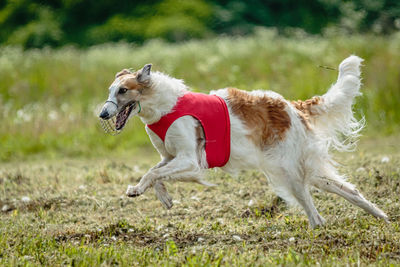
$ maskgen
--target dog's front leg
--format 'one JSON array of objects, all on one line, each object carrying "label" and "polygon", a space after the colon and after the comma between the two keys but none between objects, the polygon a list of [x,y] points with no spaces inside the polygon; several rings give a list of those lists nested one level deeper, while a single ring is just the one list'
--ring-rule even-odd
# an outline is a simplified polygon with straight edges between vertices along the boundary
[{"label": "dog's front leg", "polygon": [[[164,166],[156,169],[151,170],[143,176],[139,183],[135,186],[129,185],[126,194],[130,197],[135,197],[140,195],[144,193],[149,187],[154,186],[162,180],[172,180],[176,177],[188,176],[192,177],[194,173],[200,172],[200,169],[194,161],[184,157],[176,157]],[[163,195],[163,190],[166,193],[165,187],[161,184],[154,188]]]},{"label": "dog's front leg", "polygon": [[151,171],[157,169],[164,166],[170,162],[171,160],[171,158],[167,157],[163,157],[161,161],[151,168],[148,170]]},{"label": "dog's front leg", "polygon": [[154,186],[155,192],[157,197],[165,208],[168,209],[172,208],[173,204],[171,196],[168,193],[166,187],[163,182],[159,181],[157,181]]}]

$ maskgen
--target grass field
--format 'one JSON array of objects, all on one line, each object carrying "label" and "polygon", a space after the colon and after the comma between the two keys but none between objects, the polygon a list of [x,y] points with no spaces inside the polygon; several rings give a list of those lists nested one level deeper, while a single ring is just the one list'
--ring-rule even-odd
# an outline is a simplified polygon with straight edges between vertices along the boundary
[{"label": "grass field", "polygon": [[30,158],[35,155],[40,158],[81,157],[96,157],[112,154],[117,155],[127,148],[134,149],[149,147],[149,141],[139,120],[131,121],[125,129],[126,137],[105,137],[96,118],[98,107],[106,100],[108,88],[117,72],[124,68],[132,67],[137,69],[152,61],[155,70],[160,70],[178,78],[183,78],[193,90],[207,92],[213,89],[231,86],[247,90],[262,88],[279,92],[288,99],[306,99],[317,94],[323,94],[337,78],[337,71],[318,66],[336,68],[343,59],[353,53],[364,58],[362,97],[357,99],[356,110],[358,117],[365,114],[367,121],[366,133],[381,136],[395,133],[399,130],[400,120],[399,104],[400,100],[400,34],[385,37],[369,36],[350,36],[286,38],[275,35],[273,31],[260,31],[255,36],[238,38],[227,37],[201,41],[192,41],[180,44],[169,44],[158,41],[152,41],[141,47],[124,44],[98,46],[83,50],[67,47],[56,50],[47,49],[26,51],[13,47],[1,47],[0,55],[0,160],[9,161]]},{"label": "grass field", "polygon": [[134,184],[157,159],[153,154],[144,156],[136,154],[123,158],[99,158],[95,160],[35,160],[24,162],[1,163],[0,168],[0,206],[3,210],[0,214],[0,265],[77,265],[81,266],[106,265],[160,265],[171,266],[183,264],[187,266],[252,265],[335,265],[400,264],[400,177],[399,172],[400,158],[398,138],[376,140],[364,138],[357,152],[339,155],[339,159],[343,164],[341,168],[367,197],[389,214],[391,225],[376,219],[338,197],[319,192],[313,193],[318,209],[327,220],[327,226],[314,230],[309,228],[306,216],[296,209],[288,207],[271,192],[265,179],[258,172],[244,172],[234,178],[221,172],[210,172],[207,179],[220,185],[215,188],[206,188],[194,184],[176,183],[168,186],[175,203],[171,210],[164,210],[152,190],[137,199],[129,199],[123,195],[128,183]]},{"label": "grass field", "polygon": [[[229,37],[175,44],[152,41],[140,47],[124,44],[103,45],[81,50],[71,47],[25,51],[15,47],[0,47],[0,265],[92,266],[97,265],[184,265],[188,266],[249,265],[400,265],[400,137],[398,131],[400,127],[400,35],[385,36],[280,37],[272,31],[259,30],[254,36],[237,38]],[[337,155],[341,169],[366,197],[387,212],[393,223],[385,224],[337,197],[314,191],[316,206],[329,223],[323,228],[311,230],[305,215],[295,208],[289,208],[270,191],[265,178],[256,172],[248,171],[233,177],[218,171],[209,171],[208,180],[219,185],[214,189],[192,184],[168,184],[174,203],[173,209],[165,211],[151,190],[137,199],[128,199],[124,195],[127,185],[136,183],[149,167],[157,162],[158,156],[151,147],[143,126],[137,118],[130,120],[123,133],[115,137],[104,135],[96,118],[98,109],[106,98],[108,87],[117,71],[129,67],[138,68],[149,62],[154,63],[153,68],[184,79],[194,91],[207,92],[212,89],[233,86],[247,90],[263,88],[276,91],[289,99],[305,99],[317,94],[323,94],[336,79],[337,73],[334,69],[344,58],[353,53],[364,58],[362,97],[357,98],[355,109],[358,118],[365,115],[367,123],[359,148],[355,152]]]}]

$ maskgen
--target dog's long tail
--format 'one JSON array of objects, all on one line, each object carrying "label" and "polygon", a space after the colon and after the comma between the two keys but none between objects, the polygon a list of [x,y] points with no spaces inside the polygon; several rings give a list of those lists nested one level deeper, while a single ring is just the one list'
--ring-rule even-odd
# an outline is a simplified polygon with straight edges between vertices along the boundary
[{"label": "dog's long tail", "polygon": [[364,118],[357,120],[354,116],[352,108],[355,96],[361,95],[359,90],[361,85],[360,74],[360,66],[363,59],[356,56],[352,55],[341,62],[339,66],[339,73],[337,82],[329,89],[327,93],[320,97],[315,97],[309,100],[292,102],[297,109],[305,114],[305,117],[308,118],[317,134],[323,138],[328,142],[329,146],[341,151],[348,151],[352,149],[359,135],[365,124]]}]

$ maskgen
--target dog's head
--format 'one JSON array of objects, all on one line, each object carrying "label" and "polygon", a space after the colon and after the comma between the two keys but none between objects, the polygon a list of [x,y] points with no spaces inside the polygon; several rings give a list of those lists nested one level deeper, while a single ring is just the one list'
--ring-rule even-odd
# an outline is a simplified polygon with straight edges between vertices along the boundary
[{"label": "dog's head", "polygon": [[116,117],[115,124],[110,127],[120,132],[125,125],[133,110],[140,112],[140,101],[144,90],[151,85],[151,64],[147,64],[140,70],[135,72],[125,69],[117,73],[114,81],[109,88],[109,96],[100,113],[99,116],[102,120],[107,120]]}]

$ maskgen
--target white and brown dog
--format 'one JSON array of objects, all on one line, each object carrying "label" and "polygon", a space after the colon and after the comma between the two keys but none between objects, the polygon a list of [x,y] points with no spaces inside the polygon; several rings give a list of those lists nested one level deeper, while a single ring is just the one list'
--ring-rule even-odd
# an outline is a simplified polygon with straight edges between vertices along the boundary
[{"label": "white and brown dog", "polygon": [[[278,93],[260,90],[248,92],[232,88],[221,89],[210,93],[222,100],[227,109],[229,133],[225,134],[230,146],[224,153],[228,153],[227,159],[220,164],[221,169],[233,173],[242,169],[257,169],[263,172],[276,193],[289,203],[298,204],[304,208],[312,228],[324,224],[324,219],[317,211],[309,190],[311,186],[337,194],[375,216],[388,221],[387,215],[362,196],[335,168],[335,163],[329,154],[331,148],[341,151],[350,150],[352,142],[364,125],[363,121],[358,121],[354,118],[352,108],[354,98],[360,94],[360,66],[362,59],[356,56],[350,56],[340,64],[338,80],[326,94],[304,101],[287,101]],[[212,141],[208,140],[204,122],[195,115],[186,112],[169,122],[163,136],[153,131],[151,126],[156,124],[169,114],[173,113],[180,100],[186,95],[191,93],[182,81],[158,72],[152,72],[150,63],[135,73],[125,69],[117,74],[115,80],[109,89],[109,97],[99,117],[106,120],[116,116],[116,128],[121,131],[134,109],[146,126],[146,130],[154,146],[160,154],[162,160],[145,174],[136,186],[128,186],[126,194],[131,197],[139,196],[153,186],[157,196],[166,208],[172,208],[172,201],[163,183],[167,181],[191,181],[211,186],[202,177],[205,169],[211,167],[207,147]]]}]

